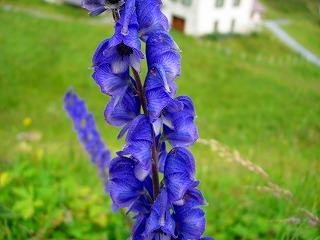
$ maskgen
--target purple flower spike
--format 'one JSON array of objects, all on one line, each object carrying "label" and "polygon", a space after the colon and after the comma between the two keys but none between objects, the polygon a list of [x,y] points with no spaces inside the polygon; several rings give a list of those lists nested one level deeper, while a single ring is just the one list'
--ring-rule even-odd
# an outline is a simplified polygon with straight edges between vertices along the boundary
[{"label": "purple flower spike", "polygon": [[[101,42],[95,52],[92,60],[94,72],[92,76],[102,93],[111,96],[104,113],[106,123],[121,128],[118,139],[126,135],[124,147],[111,162],[109,168],[109,177],[106,183],[106,190],[111,197],[113,204],[113,209],[125,208],[135,222],[132,229],[129,239],[134,240],[214,240],[203,236],[205,228],[205,213],[200,207],[206,205],[206,200],[198,188],[199,182],[195,177],[195,162],[191,152],[186,149],[194,144],[198,138],[198,132],[195,122],[196,115],[192,100],[186,96],[176,97],[177,87],[175,79],[181,74],[181,62],[180,49],[168,32],[169,28],[168,20],[161,11],[162,0],[84,0],[83,5],[91,15],[97,15],[107,10],[111,10],[115,21],[115,32],[113,36]],[[86,112],[85,103],[71,94],[66,99],[66,109],[74,121],[74,125],[80,140],[91,157],[92,161],[103,171],[109,166],[110,153],[104,146],[96,129],[92,115]],[[141,41],[145,41],[146,57],[148,70],[146,80],[142,79],[140,62],[145,57],[141,51]]]},{"label": "purple flower spike", "polygon": [[96,125],[92,114],[88,112],[85,102],[78,97],[71,89],[66,94],[64,98],[64,106],[69,116],[72,120],[74,125],[75,130],[78,134],[78,137],[81,143],[90,157],[93,163],[97,165],[101,176],[103,177],[105,176],[105,172],[109,164],[111,158],[111,154],[109,150],[105,146],[96,127]]}]

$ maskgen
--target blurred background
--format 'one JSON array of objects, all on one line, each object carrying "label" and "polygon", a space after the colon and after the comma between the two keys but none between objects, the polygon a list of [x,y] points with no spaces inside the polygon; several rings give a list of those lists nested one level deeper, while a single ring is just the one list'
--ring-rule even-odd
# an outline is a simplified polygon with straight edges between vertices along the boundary
[{"label": "blurred background", "polygon": [[[206,234],[221,240],[247,239],[258,240],[282,239],[313,240],[320,239],[320,114],[320,2],[315,0],[264,0],[260,2],[248,0],[167,0],[164,9],[174,27],[172,34],[182,51],[182,75],[177,81],[180,95],[190,95],[194,100],[197,112],[197,121],[201,139],[192,149],[197,161],[197,176],[201,182],[200,187],[209,203],[205,209],[208,221]],[[111,36],[113,31],[110,16],[91,18],[77,6],[79,1],[69,0],[69,5],[62,1],[22,0],[0,0],[0,222],[0,239],[127,239],[130,230],[120,213],[112,213],[109,198],[104,193],[103,186],[94,167],[79,144],[71,123],[63,109],[63,96],[70,85],[85,99],[109,148],[114,152],[122,148],[123,142],[115,140],[118,130],[104,123],[103,111],[108,99],[104,96],[91,78],[91,57],[98,43],[103,39]]]}]

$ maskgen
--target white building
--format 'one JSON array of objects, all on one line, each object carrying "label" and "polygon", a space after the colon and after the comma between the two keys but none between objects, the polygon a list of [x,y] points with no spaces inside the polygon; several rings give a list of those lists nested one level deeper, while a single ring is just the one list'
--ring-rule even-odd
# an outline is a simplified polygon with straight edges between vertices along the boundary
[{"label": "white building", "polygon": [[215,32],[218,33],[246,33],[258,30],[261,23],[261,15],[265,8],[255,0],[164,0],[163,12],[166,14],[173,28],[190,35],[199,36]]}]

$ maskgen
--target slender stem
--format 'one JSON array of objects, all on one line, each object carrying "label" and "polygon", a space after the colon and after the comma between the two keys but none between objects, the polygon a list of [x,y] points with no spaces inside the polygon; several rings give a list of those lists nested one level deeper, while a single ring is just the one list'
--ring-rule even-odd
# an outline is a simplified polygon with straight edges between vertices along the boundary
[{"label": "slender stem", "polygon": [[116,22],[120,19],[120,15],[119,10],[115,9],[111,11],[113,12],[112,13],[114,21]]},{"label": "slender stem", "polygon": [[137,89],[140,100],[142,106],[143,112],[147,115],[148,115],[147,104],[147,103],[144,91],[141,80],[139,73],[133,68],[132,67],[132,71],[137,84]]},{"label": "slender stem", "polygon": [[[153,196],[154,200],[156,199],[159,194],[160,190],[160,185],[158,169],[158,151],[154,132],[152,129],[152,143],[153,141],[152,148],[152,170],[153,190]],[[147,102],[144,91],[139,73],[133,68],[132,67],[132,71],[137,84],[137,88],[142,107],[144,114],[148,116],[149,114],[148,110],[147,109]]]},{"label": "slender stem", "polygon": [[[158,150],[155,137],[154,131],[152,131],[152,172],[153,192],[153,196],[154,200],[156,199],[159,194],[160,190],[160,185],[158,169],[158,164],[159,166],[158,159]],[[139,73],[133,68],[132,67],[132,71],[137,84],[137,87],[138,93],[141,103],[144,114],[148,116],[149,114],[148,110],[147,109],[147,102]],[[113,17],[116,22],[120,19],[120,15],[118,10],[113,10]]]}]

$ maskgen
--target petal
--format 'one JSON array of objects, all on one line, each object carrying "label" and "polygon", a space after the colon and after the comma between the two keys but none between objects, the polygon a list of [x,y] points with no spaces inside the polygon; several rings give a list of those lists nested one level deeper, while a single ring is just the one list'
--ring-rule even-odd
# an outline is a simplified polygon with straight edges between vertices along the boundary
[{"label": "petal", "polygon": [[176,77],[180,75],[181,69],[181,60],[179,47],[177,45],[168,33],[164,32],[157,32],[149,37],[146,43],[146,51],[148,66],[152,66],[153,64],[157,64],[162,65],[166,74],[167,81],[173,81]]},{"label": "petal", "polygon": [[104,5],[104,0],[83,0],[81,3],[82,8],[84,8],[88,10],[90,15],[92,16],[96,16],[105,11],[106,9]]},{"label": "petal", "polygon": [[147,103],[147,107],[150,117],[151,122],[152,122],[156,121],[159,117],[162,111],[172,100],[171,96],[168,92],[169,89],[166,87],[168,86],[164,73],[163,68],[159,65],[154,65],[149,71],[147,76],[146,78],[145,87]]},{"label": "petal", "polygon": [[166,146],[165,142],[163,142],[160,149],[159,158],[159,171],[163,173],[164,171],[165,162],[168,154],[166,150]]},{"label": "petal", "polygon": [[162,66],[158,64],[155,64],[150,67],[146,78],[145,87],[146,91],[151,90],[153,90],[159,88],[163,88],[167,91],[169,90],[167,86],[168,86],[168,84],[163,67]]},{"label": "petal", "polygon": [[188,147],[193,145],[199,137],[197,128],[194,122],[193,118],[186,118],[182,119],[176,118],[174,122],[173,123],[174,129],[172,129],[166,126],[164,126],[164,130],[166,137],[169,141],[172,146],[175,147]]},{"label": "petal", "polygon": [[135,69],[138,73],[141,73],[141,69],[140,58],[138,58],[135,54],[131,54],[129,57],[129,63],[131,67]]},{"label": "petal", "polygon": [[125,56],[115,56],[111,64],[112,70],[113,73],[118,74],[120,74],[129,71],[129,57]]},{"label": "petal", "polygon": [[163,123],[161,118],[159,118],[152,123],[153,129],[155,133],[156,137],[157,136],[161,133]]},{"label": "petal", "polygon": [[171,98],[169,94],[162,89],[159,89],[155,90],[151,90],[146,92],[147,104],[147,110],[148,110],[151,122],[152,122],[156,121],[159,117],[162,111],[168,104],[172,99]]},{"label": "petal", "polygon": [[109,179],[107,187],[107,191],[109,192],[115,206],[120,208],[129,207],[135,200],[139,198],[141,193],[143,190],[143,184],[136,178],[134,174],[134,170],[135,164],[133,160],[128,158],[122,157],[117,157],[111,161],[110,165],[109,174]]},{"label": "petal", "polygon": [[138,97],[134,95],[134,94],[131,89],[132,88],[127,88],[127,89],[124,95],[119,97],[120,96],[114,96],[108,104],[104,113],[106,121],[110,124],[114,126],[120,127],[125,125],[129,123],[135,119],[139,114],[140,110],[140,102]]},{"label": "petal", "polygon": [[175,223],[169,211],[168,204],[168,198],[167,193],[164,188],[158,196],[152,207],[151,212],[146,222],[144,236],[148,237],[149,236],[153,234],[156,230],[160,230],[167,235],[172,236],[174,236]]},{"label": "petal", "polygon": [[187,202],[193,202],[194,204],[194,206],[202,206],[207,205],[207,204],[202,194],[198,189],[194,188],[188,190],[182,199],[176,202],[173,203],[176,205],[181,206],[185,204]]},{"label": "petal", "polygon": [[134,159],[137,163],[134,170],[136,178],[142,181],[148,176],[151,170],[152,155],[151,144],[147,141],[137,141],[139,142],[134,142],[126,146],[123,150],[118,152],[119,157],[120,156],[124,156],[129,157]]},{"label": "petal", "polygon": [[164,132],[171,145],[175,147],[181,146],[182,147],[187,147],[192,145],[197,140],[199,136],[198,134],[198,130],[194,122],[195,113],[193,103],[189,97],[182,96],[177,98],[175,102],[180,102],[183,106],[183,110],[179,110],[179,105],[174,106],[175,103],[169,105],[164,113],[164,118],[168,120],[164,124]]},{"label": "petal", "polygon": [[189,204],[182,205],[184,206],[174,208],[175,212],[174,218],[176,222],[176,230],[178,234],[178,239],[200,239],[205,229],[205,224],[206,224],[204,211],[202,209],[198,208],[192,208],[194,207],[187,205]]},{"label": "petal", "polygon": [[164,170],[164,177],[165,185],[167,189],[168,193],[168,197],[171,203],[176,202],[182,199],[187,191],[193,187],[198,184],[194,179],[195,167],[194,159],[191,153],[187,149],[178,147],[180,148],[175,148],[170,151],[166,159]]},{"label": "petal", "polygon": [[97,16],[104,12],[105,10],[106,12],[106,8],[104,6],[100,6],[102,7],[99,7],[89,12],[89,15],[92,16]]},{"label": "petal", "polygon": [[95,71],[92,76],[93,78],[99,86],[102,92],[111,96],[117,95],[121,95],[124,93],[128,86],[128,84],[130,80],[129,73],[128,71],[123,74],[119,75],[117,75],[113,73],[109,64],[101,64],[100,66],[96,67],[95,66]]},{"label": "petal", "polygon": [[110,39],[106,39],[100,43],[97,48],[95,52],[92,60],[93,66],[98,66],[103,63],[105,58],[104,53],[105,50],[108,49]]},{"label": "petal", "polygon": [[128,130],[130,126],[130,123],[132,122],[128,122],[121,130],[118,135],[117,138],[118,140],[122,138],[126,133]]},{"label": "petal", "polygon": [[137,240],[143,240],[142,236],[141,236],[144,231],[145,226],[146,218],[145,216],[141,214],[142,215],[138,215],[135,220],[136,220],[131,232],[131,237],[128,239]]},{"label": "petal", "polygon": [[142,38],[143,40],[147,39],[148,35],[153,32],[156,31],[162,30],[167,31],[169,30],[169,24],[167,19],[163,13],[162,13],[160,8],[161,6],[161,1],[157,0],[136,0],[136,10],[140,29],[139,30],[139,34]]},{"label": "petal", "polygon": [[119,22],[121,25],[121,32],[123,35],[127,35],[129,31],[129,26],[134,26],[138,27],[136,14],[135,11],[135,0],[126,0],[124,7],[122,9],[120,16],[121,16]]},{"label": "petal", "polygon": [[143,115],[139,115],[139,116],[135,118],[131,125],[127,135],[126,142],[128,144],[141,141],[147,141],[151,143],[152,143],[152,126],[147,116]]}]

